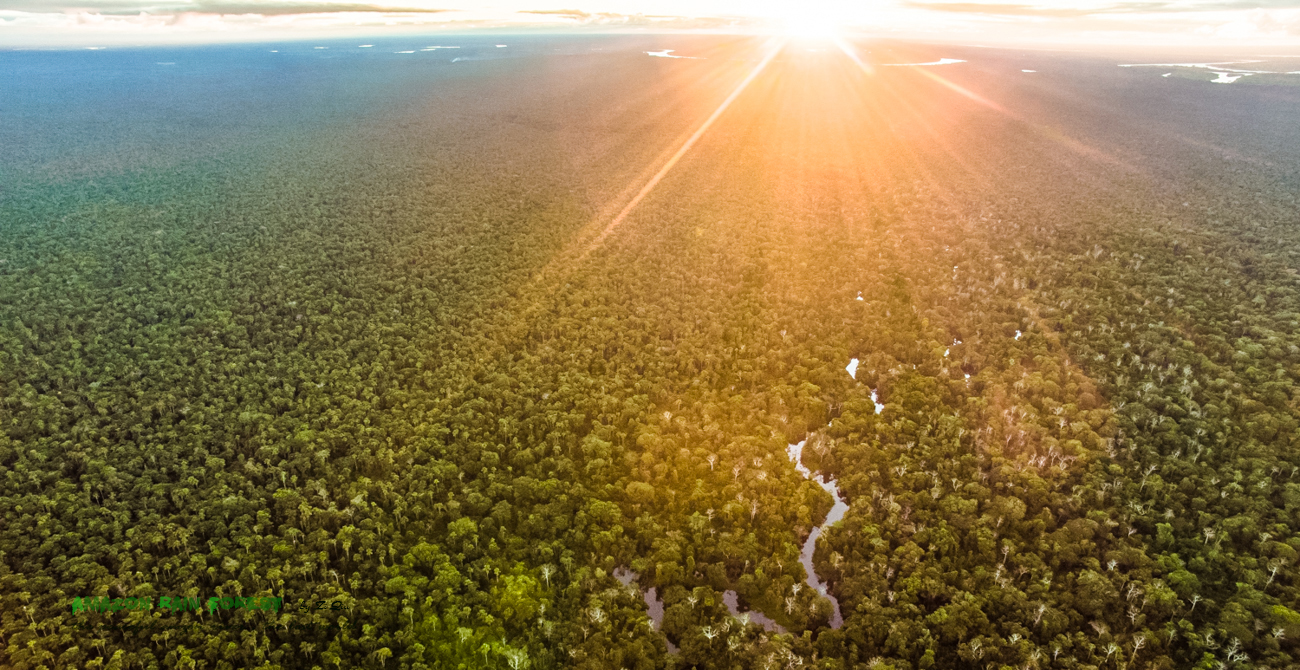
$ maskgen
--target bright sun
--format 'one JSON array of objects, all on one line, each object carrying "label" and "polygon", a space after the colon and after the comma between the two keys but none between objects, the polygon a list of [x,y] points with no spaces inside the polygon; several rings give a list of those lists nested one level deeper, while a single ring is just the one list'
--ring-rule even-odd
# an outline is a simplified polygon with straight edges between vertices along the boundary
[{"label": "bright sun", "polygon": [[795,3],[785,0],[778,4],[768,4],[767,7],[773,9],[772,15],[779,21],[782,32],[794,38],[826,40],[836,38],[856,22],[862,18],[863,4],[861,0],[801,0]]},{"label": "bright sun", "polygon": [[828,13],[813,11],[789,16],[782,21],[783,31],[790,37],[809,39],[831,39],[837,36],[842,22]]}]

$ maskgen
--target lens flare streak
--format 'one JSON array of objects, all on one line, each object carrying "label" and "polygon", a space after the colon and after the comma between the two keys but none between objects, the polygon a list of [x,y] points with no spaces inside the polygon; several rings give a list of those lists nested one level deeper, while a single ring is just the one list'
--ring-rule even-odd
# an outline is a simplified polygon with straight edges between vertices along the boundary
[{"label": "lens flare streak", "polygon": [[706,132],[710,127],[727,109],[732,103],[767,66],[784,45],[783,39],[771,45],[763,58],[758,64],[737,86],[732,92],[664,164],[660,169],[610,222],[592,242],[583,254],[584,257],[601,245],[611,232],[621,224],[643,199],[647,196]]}]

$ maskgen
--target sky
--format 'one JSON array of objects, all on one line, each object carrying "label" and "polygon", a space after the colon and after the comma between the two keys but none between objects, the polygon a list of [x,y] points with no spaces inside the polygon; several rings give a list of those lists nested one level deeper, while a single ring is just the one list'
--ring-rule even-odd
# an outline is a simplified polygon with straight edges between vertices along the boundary
[{"label": "sky", "polygon": [[0,47],[231,42],[476,30],[494,32],[545,30],[608,32],[707,32],[886,37],[975,44],[1052,47],[1087,45],[1295,48],[1300,55],[1300,0],[521,0],[228,0],[0,0]]}]

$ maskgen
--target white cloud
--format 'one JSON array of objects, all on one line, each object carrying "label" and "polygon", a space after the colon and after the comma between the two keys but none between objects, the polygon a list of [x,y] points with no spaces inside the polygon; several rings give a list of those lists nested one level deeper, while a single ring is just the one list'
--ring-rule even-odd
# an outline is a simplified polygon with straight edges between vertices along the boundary
[{"label": "white cloud", "polygon": [[1196,35],[1222,41],[1235,42],[1246,42],[1257,44],[1261,42],[1281,44],[1291,42],[1300,32],[1300,10],[1277,10],[1255,9],[1247,12],[1233,13],[1232,17],[1220,22],[1204,24],[1194,31]]},{"label": "white cloud", "polygon": [[[1166,3],[1143,0],[1040,0],[1033,4],[963,2],[959,0],[877,0],[871,3],[842,0],[773,1],[707,0],[590,0],[591,5],[558,0],[551,6],[526,0],[508,0],[503,4],[472,4],[466,9],[435,14],[388,11],[369,12],[339,11],[359,7],[350,0],[83,0],[82,5],[59,11],[44,0],[0,0],[0,25],[0,45],[239,41],[423,32],[529,25],[566,26],[596,30],[662,30],[678,28],[746,33],[795,17],[814,15],[821,21],[892,36],[993,44],[1001,42],[1055,46],[1071,43],[1225,45],[1300,45],[1300,8],[1232,9],[1239,0],[1172,0]],[[373,7],[432,10],[440,0],[393,0]],[[524,14],[528,10],[554,10],[580,8],[577,14]],[[648,20],[653,15],[700,17],[705,20]],[[292,14],[295,7],[315,7],[331,10]],[[37,3],[53,11],[34,11],[23,3]],[[253,13],[259,6],[273,10],[263,14]],[[181,11],[177,8],[207,9],[213,11]],[[1194,11],[1199,7],[1217,7],[1211,11]],[[1293,0],[1259,0],[1267,4]]]}]

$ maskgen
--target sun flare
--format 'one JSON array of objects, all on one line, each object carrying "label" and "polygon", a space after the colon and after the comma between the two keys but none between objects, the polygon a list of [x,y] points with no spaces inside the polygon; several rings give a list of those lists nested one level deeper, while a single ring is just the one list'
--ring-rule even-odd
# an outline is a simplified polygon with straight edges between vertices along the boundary
[{"label": "sun flare", "polygon": [[812,13],[789,17],[782,21],[782,32],[791,38],[815,40],[829,40],[835,38],[839,33],[842,25],[841,21],[827,14],[817,13]]},{"label": "sun flare", "polygon": [[777,19],[780,32],[789,37],[799,39],[831,40],[838,36],[860,16],[861,6],[857,4],[835,0],[812,0],[807,2],[795,3],[781,3],[780,8],[774,7],[770,15]]}]

